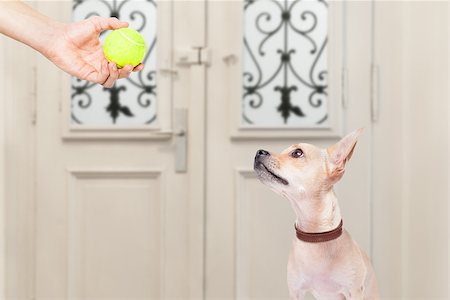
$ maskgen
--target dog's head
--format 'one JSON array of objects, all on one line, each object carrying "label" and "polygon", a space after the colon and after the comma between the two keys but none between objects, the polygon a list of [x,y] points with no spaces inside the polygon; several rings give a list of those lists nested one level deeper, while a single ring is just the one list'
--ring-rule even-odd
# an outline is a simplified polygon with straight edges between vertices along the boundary
[{"label": "dog's head", "polygon": [[359,129],[342,138],[340,141],[326,149],[320,149],[310,144],[302,143],[293,145],[282,152],[278,154],[269,152],[265,150],[258,150],[255,157],[254,164],[254,169],[259,179],[277,193],[290,198],[316,197],[329,191],[336,182],[343,176],[346,164],[351,157],[362,129]]}]

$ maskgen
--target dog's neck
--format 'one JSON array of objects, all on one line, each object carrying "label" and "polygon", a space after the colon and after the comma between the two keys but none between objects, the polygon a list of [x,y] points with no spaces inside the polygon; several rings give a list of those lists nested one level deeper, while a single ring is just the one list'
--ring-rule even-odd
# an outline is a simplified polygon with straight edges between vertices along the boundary
[{"label": "dog's neck", "polygon": [[304,232],[313,233],[318,233],[330,231],[338,227],[341,221],[341,215],[336,195],[332,189],[327,192],[319,196],[311,196],[306,193],[302,193],[300,197],[291,197],[286,195],[292,206],[296,215],[296,228]]}]

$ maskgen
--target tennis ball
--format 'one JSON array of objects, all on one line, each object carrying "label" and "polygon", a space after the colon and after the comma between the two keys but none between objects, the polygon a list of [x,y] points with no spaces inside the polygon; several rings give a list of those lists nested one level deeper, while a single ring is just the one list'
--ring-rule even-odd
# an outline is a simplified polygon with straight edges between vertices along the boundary
[{"label": "tennis ball", "polygon": [[122,29],[114,30],[108,34],[104,42],[103,48],[104,54],[109,63],[112,61],[116,64],[118,68],[122,68],[126,65],[130,64],[134,67],[141,63],[145,55],[146,49],[145,40],[136,30],[129,28],[120,28]]}]

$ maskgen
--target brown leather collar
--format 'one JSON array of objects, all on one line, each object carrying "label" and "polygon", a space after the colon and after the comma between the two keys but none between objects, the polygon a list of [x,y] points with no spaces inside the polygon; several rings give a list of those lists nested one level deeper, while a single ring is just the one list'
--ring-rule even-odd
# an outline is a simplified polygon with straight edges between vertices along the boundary
[{"label": "brown leather collar", "polygon": [[341,221],[337,228],[327,232],[315,233],[310,233],[304,232],[300,230],[294,225],[296,231],[296,235],[299,240],[309,243],[318,243],[330,241],[336,239],[341,236],[341,235],[343,231],[342,226],[343,228],[343,220],[341,220]]}]

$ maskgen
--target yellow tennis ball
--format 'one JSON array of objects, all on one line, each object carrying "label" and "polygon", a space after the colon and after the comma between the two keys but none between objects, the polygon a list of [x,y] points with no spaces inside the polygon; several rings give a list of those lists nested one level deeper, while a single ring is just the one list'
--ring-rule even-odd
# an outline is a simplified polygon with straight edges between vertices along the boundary
[{"label": "yellow tennis ball", "polygon": [[103,49],[106,58],[109,62],[112,61],[116,64],[118,68],[122,68],[126,65],[130,64],[134,67],[141,63],[146,53],[146,46],[144,38],[136,30],[129,28],[120,28],[122,29],[115,30],[108,34],[104,42]]}]

